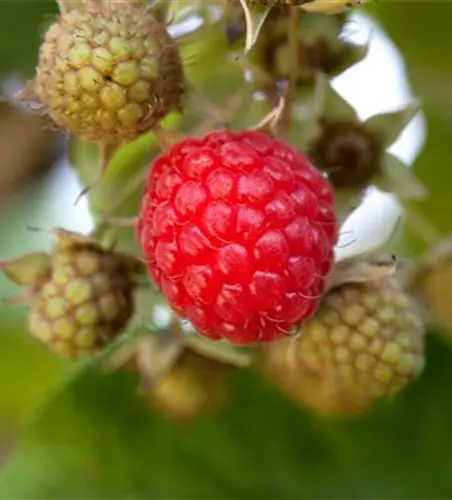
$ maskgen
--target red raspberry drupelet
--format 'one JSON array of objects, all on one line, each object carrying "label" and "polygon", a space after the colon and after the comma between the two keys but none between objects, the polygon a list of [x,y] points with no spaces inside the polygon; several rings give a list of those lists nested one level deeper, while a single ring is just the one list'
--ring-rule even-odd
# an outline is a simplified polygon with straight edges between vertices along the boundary
[{"label": "red raspberry drupelet", "polygon": [[139,241],[148,263],[148,269],[175,311],[192,322],[199,332],[212,339],[224,338],[235,344],[247,344],[275,340],[287,334],[291,327],[310,317],[315,310],[324,287],[324,280],[332,266],[337,233],[333,190],[329,182],[306,158],[291,147],[262,132],[250,131],[235,133],[228,131],[214,131],[199,139],[185,139],[155,160],[150,171],[137,229]]}]

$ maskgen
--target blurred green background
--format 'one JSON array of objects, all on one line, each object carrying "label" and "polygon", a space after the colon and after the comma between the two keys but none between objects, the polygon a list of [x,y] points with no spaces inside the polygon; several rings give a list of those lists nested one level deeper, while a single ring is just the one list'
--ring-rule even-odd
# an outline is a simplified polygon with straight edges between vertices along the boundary
[{"label": "blurred green background", "polygon": [[[135,397],[135,376],[120,374],[104,376],[91,365],[76,367],[60,362],[26,335],[26,306],[0,304],[0,483],[0,498],[417,498],[452,498],[452,356],[449,345],[430,334],[426,373],[391,405],[382,405],[362,418],[346,421],[322,418],[303,412],[255,374],[246,370],[229,378],[234,402],[218,417],[205,417],[184,428],[151,411]],[[337,79],[337,88],[364,116],[406,103],[410,92],[423,100],[423,114],[405,133],[395,150],[413,164],[416,174],[429,190],[429,198],[413,206],[442,234],[452,233],[452,57],[452,2],[381,0],[360,10],[353,20],[354,36],[370,37],[370,57]],[[65,159],[66,139],[42,128],[36,117],[13,109],[4,99],[0,106],[0,260],[29,250],[50,248],[50,239],[47,233],[31,231],[26,226],[51,227],[57,225],[85,232],[92,226],[86,201],[73,205],[79,190],[76,177]],[[15,91],[33,74],[40,37],[57,10],[54,2],[45,0],[0,1],[0,90],[5,98]],[[408,230],[401,251],[410,257],[424,251],[428,242]],[[20,290],[0,276],[0,298],[7,298]],[[134,158],[139,164],[148,152]],[[85,161],[79,150],[78,162]]]}]

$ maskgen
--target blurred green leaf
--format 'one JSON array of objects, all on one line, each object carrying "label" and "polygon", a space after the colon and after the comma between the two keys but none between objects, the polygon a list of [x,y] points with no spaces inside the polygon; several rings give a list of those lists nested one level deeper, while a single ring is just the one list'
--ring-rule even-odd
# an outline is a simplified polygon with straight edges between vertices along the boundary
[{"label": "blurred green leaf", "polygon": [[45,30],[47,24],[55,18],[58,11],[55,1],[47,0],[34,1],[24,0],[2,2],[0,9],[0,75],[6,75],[10,73],[17,73],[32,77],[35,65],[41,37]]},{"label": "blurred green leaf", "polygon": [[319,106],[320,110],[320,114],[326,116],[329,120],[348,121],[358,121],[358,117],[356,111],[350,103],[346,100],[334,89],[329,81],[323,75],[318,75],[317,80],[317,91],[321,97],[317,98],[323,103]]},{"label": "blurred green leaf", "polygon": [[398,138],[403,131],[419,111],[421,106],[419,102],[413,101],[402,108],[390,112],[378,114],[370,117],[364,122],[364,126],[370,134],[374,134],[382,141],[382,145],[385,149],[393,144]]},{"label": "blurred green leaf", "polygon": [[425,187],[423,186],[415,176],[412,170],[397,157],[389,153],[384,153],[382,164],[383,168],[383,174],[378,183],[379,187],[402,198],[415,199],[425,199],[428,194]]},{"label": "blurred green leaf", "polygon": [[241,370],[229,379],[233,402],[219,417],[205,417],[187,426],[180,426],[149,410],[135,395],[136,380],[134,376],[121,374],[102,375],[93,369],[80,373],[54,397],[36,418],[1,477],[0,497],[6,499],[51,498],[220,498],[407,498],[414,499],[447,497],[452,489],[452,453],[450,449],[452,408],[448,385],[443,382],[451,375],[452,353],[434,339],[430,339],[428,369],[425,375],[391,405],[384,405],[365,417],[349,421],[317,418],[299,410],[257,374],[247,370]]},{"label": "blurred green leaf", "polygon": [[50,352],[27,336],[25,332],[6,332],[2,331],[0,335],[0,379],[5,382],[1,392],[0,403],[0,412],[1,418],[12,422],[16,425],[24,422],[24,420],[46,395],[51,388],[55,387],[59,381],[64,367]]},{"label": "blurred green leaf", "polygon": [[452,35],[452,19],[450,15],[452,7],[448,2],[412,2],[408,5],[382,1],[372,3],[369,7],[369,14],[375,15],[389,35],[398,45],[402,52],[407,64],[409,74],[416,72],[416,67],[429,68],[433,73],[440,72],[449,73],[452,66],[450,58],[444,57],[444,48],[449,46]]}]

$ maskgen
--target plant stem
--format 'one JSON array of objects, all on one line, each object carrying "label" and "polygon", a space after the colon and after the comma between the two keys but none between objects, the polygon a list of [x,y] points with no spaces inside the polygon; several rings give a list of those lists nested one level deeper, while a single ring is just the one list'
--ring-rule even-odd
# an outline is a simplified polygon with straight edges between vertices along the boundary
[{"label": "plant stem", "polygon": [[298,35],[299,9],[295,6],[291,5],[289,8],[288,31],[289,61],[289,66],[290,70],[288,82],[285,98],[285,110],[283,124],[286,130],[290,127],[291,115],[291,106],[296,94],[299,60],[299,42]]},{"label": "plant stem", "polygon": [[92,189],[98,185],[102,178],[108,166],[111,159],[118,148],[118,146],[113,144],[103,143],[105,144],[99,144],[99,163],[97,168],[94,174],[94,178],[88,183],[78,196],[75,201],[74,205],[76,206],[79,202],[82,197],[89,193]]},{"label": "plant stem", "polygon": [[183,332],[181,323],[177,314],[173,312],[171,312],[171,316],[169,329],[174,338],[183,341],[184,337],[184,332]]}]

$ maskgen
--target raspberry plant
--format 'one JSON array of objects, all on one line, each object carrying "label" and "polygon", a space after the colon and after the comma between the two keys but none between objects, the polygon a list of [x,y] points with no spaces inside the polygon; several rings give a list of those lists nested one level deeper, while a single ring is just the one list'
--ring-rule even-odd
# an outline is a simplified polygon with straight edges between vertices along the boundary
[{"label": "raspberry plant", "polygon": [[[58,357],[80,360],[73,383],[97,381],[92,404],[99,412],[102,390],[118,393],[128,404],[116,409],[128,435],[134,425],[128,414],[139,414],[163,433],[147,430],[146,439],[180,439],[190,460],[192,441],[204,422],[233,434],[234,409],[244,416],[250,441],[279,449],[269,429],[254,423],[275,408],[299,418],[302,426],[317,414],[366,420],[376,411],[388,416],[411,383],[424,374],[426,330],[430,323],[451,326],[441,277],[448,272],[448,243],[435,250],[408,271],[383,259],[384,240],[369,251],[358,248],[351,256],[341,257],[344,222],[372,185],[397,197],[409,210],[405,230],[415,219],[414,207],[428,192],[405,164],[388,150],[422,107],[417,99],[399,109],[362,119],[332,87],[332,79],[365,58],[368,46],[348,42],[344,36],[352,10],[361,8],[360,2],[340,0],[237,0],[158,2],[115,0],[58,0],[59,15],[46,30],[38,52],[35,75],[15,97],[22,104],[32,101],[46,122],[69,137],[69,155],[96,223],[92,234],[82,235],[63,229],[54,230],[55,244],[52,254],[37,252],[0,262],[0,268],[10,280],[28,289],[19,299],[29,303],[28,326],[31,337]],[[284,488],[294,475],[265,466],[249,480],[260,484],[252,491],[240,483],[219,487],[215,480],[204,488],[195,481],[183,486],[152,471],[145,497],[223,497],[230,486],[230,495],[273,493],[275,497],[336,495],[337,491],[299,484]],[[125,485],[117,478],[105,489],[110,495],[138,493],[130,484],[140,482],[144,470],[131,470]],[[244,445],[234,459],[245,471],[261,452]],[[102,468],[85,449],[81,462],[96,475]],[[89,478],[89,487],[71,484],[78,495],[87,496],[98,479]],[[5,478],[7,495],[30,494]],[[53,475],[31,494],[46,494],[53,489]],[[285,445],[293,440],[290,430],[280,423],[279,437]],[[200,23],[185,31],[181,27],[195,15]],[[155,452],[163,463],[169,458],[163,446]],[[140,447],[142,436],[130,436],[134,447]],[[77,473],[82,469],[70,463],[65,471]],[[212,450],[213,463],[222,457]],[[257,389],[251,406],[246,400]],[[167,321],[158,318],[163,310]]]}]

